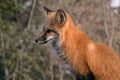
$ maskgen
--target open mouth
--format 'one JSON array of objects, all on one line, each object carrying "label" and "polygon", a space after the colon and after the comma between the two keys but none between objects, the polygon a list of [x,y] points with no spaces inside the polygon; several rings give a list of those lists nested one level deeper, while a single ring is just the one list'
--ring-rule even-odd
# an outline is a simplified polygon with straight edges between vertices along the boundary
[{"label": "open mouth", "polygon": [[39,41],[35,40],[35,42],[39,44],[44,44],[48,42],[46,41]]},{"label": "open mouth", "polygon": [[45,40],[36,39],[35,42],[39,44],[43,44],[47,43],[47,42],[52,40],[53,39]]}]

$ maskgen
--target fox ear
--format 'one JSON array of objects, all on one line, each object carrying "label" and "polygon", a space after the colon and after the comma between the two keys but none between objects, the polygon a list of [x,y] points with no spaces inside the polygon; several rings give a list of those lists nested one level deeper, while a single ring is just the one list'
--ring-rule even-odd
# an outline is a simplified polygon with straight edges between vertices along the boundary
[{"label": "fox ear", "polygon": [[54,12],[53,11],[47,8],[48,7],[43,7],[47,14],[50,12]]},{"label": "fox ear", "polygon": [[65,24],[66,20],[66,15],[64,11],[65,10],[59,9],[56,13],[56,17],[55,18],[56,22],[58,25],[63,26]]}]

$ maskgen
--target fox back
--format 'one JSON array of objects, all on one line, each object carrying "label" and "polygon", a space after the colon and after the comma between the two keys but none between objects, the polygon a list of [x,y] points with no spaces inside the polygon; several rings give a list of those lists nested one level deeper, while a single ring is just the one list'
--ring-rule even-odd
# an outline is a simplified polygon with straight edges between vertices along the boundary
[{"label": "fox back", "polygon": [[57,57],[66,62],[64,63],[70,65],[66,67],[68,67],[77,73],[81,74],[82,75],[87,75],[93,73],[95,80],[119,80],[120,78],[120,61],[119,57],[116,53],[115,51],[108,47],[104,44],[100,43],[97,43],[89,38],[87,35],[74,25],[74,24],[70,15],[63,10],[61,9],[60,9],[56,12],[54,12],[50,10],[47,13],[48,18],[49,22],[49,26],[43,28],[43,32],[41,33],[39,38],[35,40],[37,43],[42,44],[49,42],[51,43],[52,47],[56,53]]}]

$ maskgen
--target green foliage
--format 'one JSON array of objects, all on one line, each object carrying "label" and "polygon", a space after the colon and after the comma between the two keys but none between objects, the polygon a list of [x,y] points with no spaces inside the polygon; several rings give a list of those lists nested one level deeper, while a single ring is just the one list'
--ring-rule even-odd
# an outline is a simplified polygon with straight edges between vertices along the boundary
[{"label": "green foliage", "polygon": [[12,17],[12,19],[16,17],[16,13],[18,13],[21,7],[20,8],[20,4],[17,3],[17,0],[1,0],[0,3],[0,14],[2,18],[4,18],[11,19]]},{"label": "green foliage", "polygon": [[33,39],[33,29],[27,30],[25,30],[26,28],[22,26],[21,25],[17,18],[21,13],[20,14],[20,10],[22,10],[21,4],[16,0],[1,0],[0,3],[0,80],[15,80],[13,79],[18,80],[43,80],[45,75],[43,70],[41,65],[40,67],[39,60],[40,62],[41,58],[35,57],[38,59],[33,59],[33,56],[29,55],[34,53],[31,52],[35,50],[34,49],[34,47],[32,51],[31,51],[32,47],[34,44],[35,43],[31,43]]}]

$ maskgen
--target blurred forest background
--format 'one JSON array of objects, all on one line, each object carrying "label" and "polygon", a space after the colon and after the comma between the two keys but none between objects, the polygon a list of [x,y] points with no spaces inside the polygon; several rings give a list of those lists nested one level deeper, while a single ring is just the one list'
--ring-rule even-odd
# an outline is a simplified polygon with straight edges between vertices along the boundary
[{"label": "blurred forest background", "polygon": [[70,13],[76,25],[77,26],[78,26],[89,35],[90,38],[98,42],[103,42],[107,44],[109,46],[115,49],[118,54],[120,53],[120,7],[116,8],[110,6],[112,1],[108,0],[0,0],[0,80],[75,80],[74,75],[60,68],[62,67],[57,63],[57,59],[56,58],[49,48],[48,44],[43,45],[39,45],[34,42],[35,38],[40,34],[40,31],[41,27],[46,26],[47,19],[46,18],[46,14],[43,9],[43,5],[55,11],[60,8]]}]

